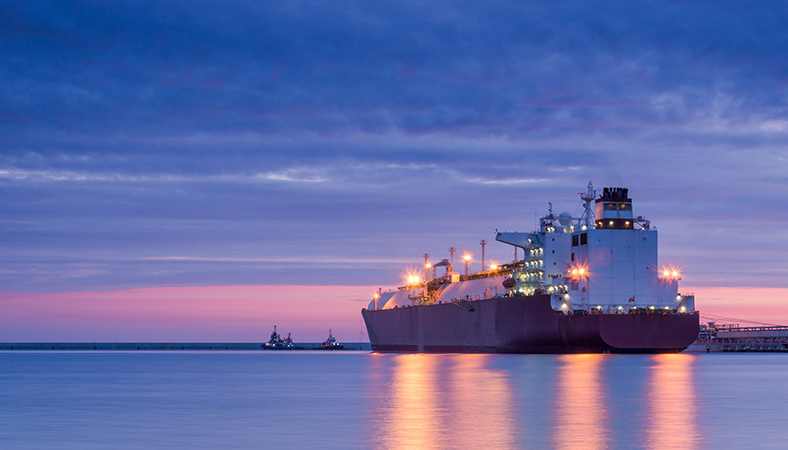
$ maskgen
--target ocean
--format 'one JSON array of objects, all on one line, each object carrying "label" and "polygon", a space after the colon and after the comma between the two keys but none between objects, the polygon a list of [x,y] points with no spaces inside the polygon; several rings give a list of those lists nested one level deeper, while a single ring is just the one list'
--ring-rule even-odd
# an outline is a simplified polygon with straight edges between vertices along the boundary
[{"label": "ocean", "polygon": [[542,449],[785,449],[788,445],[788,354],[557,355],[385,354],[352,351],[340,352],[298,351],[124,352],[0,351],[0,449]]}]

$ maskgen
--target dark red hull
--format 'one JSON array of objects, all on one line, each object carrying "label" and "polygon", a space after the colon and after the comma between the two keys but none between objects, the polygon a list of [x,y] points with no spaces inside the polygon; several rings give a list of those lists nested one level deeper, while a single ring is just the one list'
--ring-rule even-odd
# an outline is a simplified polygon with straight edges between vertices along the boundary
[{"label": "dark red hull", "polygon": [[450,303],[382,310],[362,310],[373,351],[410,352],[494,353],[664,353],[682,351],[697,339],[699,328],[699,316],[686,314],[612,314],[565,315],[552,309],[549,294],[536,296],[499,298],[466,302],[462,306]]}]

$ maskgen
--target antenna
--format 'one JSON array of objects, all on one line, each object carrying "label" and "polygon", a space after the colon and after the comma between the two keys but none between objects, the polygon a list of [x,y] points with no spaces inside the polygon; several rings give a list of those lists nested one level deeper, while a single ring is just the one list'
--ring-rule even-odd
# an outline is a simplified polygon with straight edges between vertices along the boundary
[{"label": "antenna", "polygon": [[585,225],[590,228],[592,228],[595,221],[595,214],[593,209],[591,208],[590,203],[595,200],[596,195],[596,191],[593,189],[593,185],[591,181],[589,181],[587,193],[580,193],[581,199],[585,202],[584,209],[585,210],[581,219],[585,218]]}]

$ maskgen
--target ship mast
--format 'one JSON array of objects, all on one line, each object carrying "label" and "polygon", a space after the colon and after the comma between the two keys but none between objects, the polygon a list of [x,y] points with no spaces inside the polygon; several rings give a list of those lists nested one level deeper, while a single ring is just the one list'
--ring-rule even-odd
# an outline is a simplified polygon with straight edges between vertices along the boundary
[{"label": "ship mast", "polygon": [[587,228],[594,228],[595,220],[595,215],[594,210],[589,204],[595,200],[596,194],[591,180],[588,185],[588,189],[587,193],[580,193],[581,199],[585,202],[584,209],[585,210],[581,219],[585,218],[585,224]]}]

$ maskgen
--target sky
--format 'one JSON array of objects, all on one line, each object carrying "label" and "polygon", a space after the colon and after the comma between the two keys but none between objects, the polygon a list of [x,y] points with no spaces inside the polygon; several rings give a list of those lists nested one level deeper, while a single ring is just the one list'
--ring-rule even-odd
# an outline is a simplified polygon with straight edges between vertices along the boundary
[{"label": "sky", "polygon": [[788,8],[781,2],[714,1],[702,2],[257,2],[46,2],[27,0],[0,3],[0,341],[265,341],[274,325],[303,343],[324,340],[330,327],[340,341],[367,340],[360,315],[375,289],[401,286],[406,271],[449,256],[449,247],[474,254],[473,269],[480,269],[481,239],[487,240],[486,261],[509,262],[513,247],[494,242],[494,230],[530,232],[549,205],[578,217],[586,185],[628,187],[635,214],[647,217],[660,233],[660,263],[682,267],[681,292],[694,292],[700,313],[768,323],[788,324],[788,239],[783,228],[788,217]]}]

